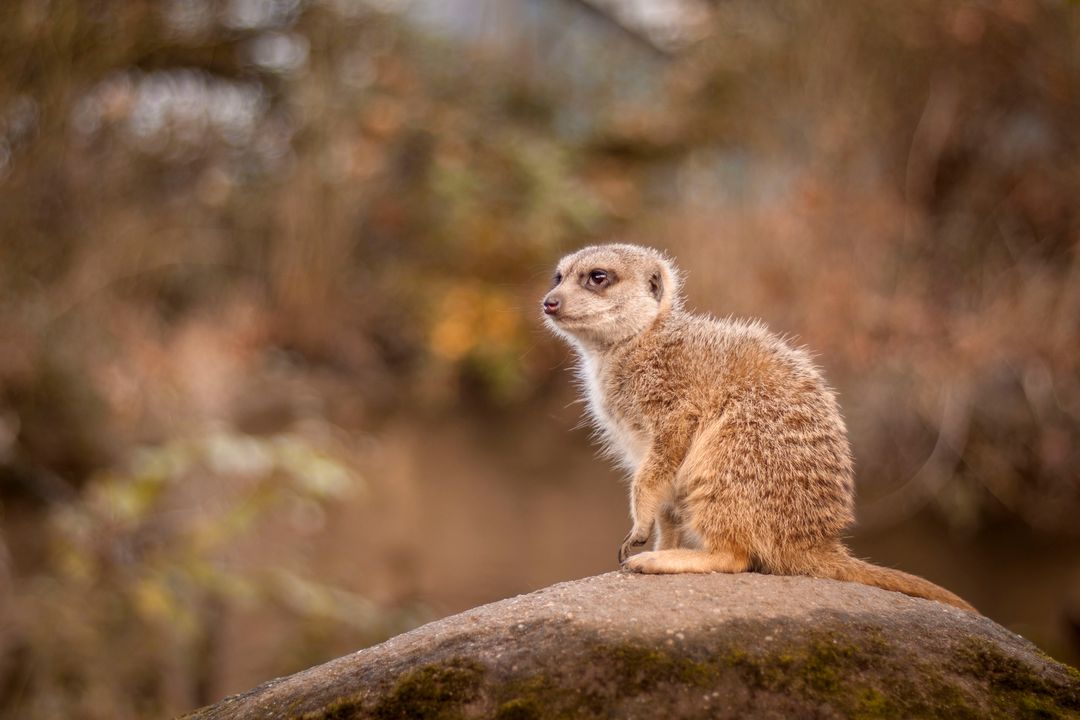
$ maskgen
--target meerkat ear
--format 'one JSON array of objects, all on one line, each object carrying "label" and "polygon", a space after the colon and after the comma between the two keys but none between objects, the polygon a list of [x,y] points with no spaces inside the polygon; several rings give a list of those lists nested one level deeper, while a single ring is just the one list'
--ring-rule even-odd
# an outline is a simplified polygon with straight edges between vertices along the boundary
[{"label": "meerkat ear", "polygon": [[663,282],[661,273],[659,271],[655,271],[650,277],[649,281],[650,291],[656,301],[660,302],[663,295]]}]

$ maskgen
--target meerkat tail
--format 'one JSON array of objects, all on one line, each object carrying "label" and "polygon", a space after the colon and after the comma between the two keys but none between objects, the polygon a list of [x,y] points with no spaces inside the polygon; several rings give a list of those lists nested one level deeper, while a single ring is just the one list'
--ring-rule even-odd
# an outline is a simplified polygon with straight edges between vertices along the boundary
[{"label": "meerkat tail", "polygon": [[809,558],[810,566],[806,568],[806,573],[813,576],[860,583],[902,593],[910,596],[932,600],[951,605],[970,612],[978,612],[974,607],[955,594],[923,578],[897,570],[880,566],[852,557],[843,550],[836,550]]},{"label": "meerkat tail", "polygon": [[748,557],[726,552],[709,552],[701,550],[683,548],[642,552],[627,559],[623,565],[631,571],[650,574],[711,573],[716,572],[735,573],[747,571],[749,564]]}]

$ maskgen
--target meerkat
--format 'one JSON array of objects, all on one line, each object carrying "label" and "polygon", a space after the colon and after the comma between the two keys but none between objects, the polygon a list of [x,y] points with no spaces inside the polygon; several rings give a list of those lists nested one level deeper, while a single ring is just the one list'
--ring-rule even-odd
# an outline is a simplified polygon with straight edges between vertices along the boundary
[{"label": "meerkat", "polygon": [[[837,399],[806,351],[792,346],[757,321],[719,320],[683,311],[680,273],[668,256],[649,248],[624,243],[585,247],[559,261],[551,289],[542,301],[543,317],[550,328],[574,347],[579,357],[579,375],[590,414],[609,454],[629,472],[632,528],[617,550],[620,565],[631,571],[657,574],[756,571],[858,582],[975,611],[972,606],[954,594],[922,578],[853,558],[840,536],[854,521],[854,478],[852,454]],[[654,550],[630,555],[654,534]]]}]

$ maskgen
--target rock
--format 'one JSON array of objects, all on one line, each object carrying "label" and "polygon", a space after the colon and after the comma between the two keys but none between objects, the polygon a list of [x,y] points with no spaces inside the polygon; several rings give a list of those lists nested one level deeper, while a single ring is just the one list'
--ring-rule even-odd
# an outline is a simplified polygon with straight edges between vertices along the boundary
[{"label": "rock", "polygon": [[555,586],[474,609],[418,628],[381,644],[256,688],[189,715],[204,720],[255,718],[497,718],[503,720],[564,717],[577,718],[872,717],[1031,718],[1080,717],[1080,673],[1049,658],[1025,640],[984,617],[940,604],[866,586],[820,579],[753,574],[654,576],[611,573]]}]

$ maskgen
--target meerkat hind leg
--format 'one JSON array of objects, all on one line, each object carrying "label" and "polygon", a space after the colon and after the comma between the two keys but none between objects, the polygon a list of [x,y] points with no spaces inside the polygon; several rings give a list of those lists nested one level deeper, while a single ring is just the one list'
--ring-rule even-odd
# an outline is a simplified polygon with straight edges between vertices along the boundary
[{"label": "meerkat hind leg", "polygon": [[736,573],[748,571],[750,564],[747,554],[728,551],[711,551],[681,548],[645,552],[632,556],[623,565],[631,571],[649,574],[708,573],[715,572]]},{"label": "meerkat hind leg", "polygon": [[679,548],[685,544],[680,521],[670,506],[666,506],[657,514],[654,550],[666,550]]}]

